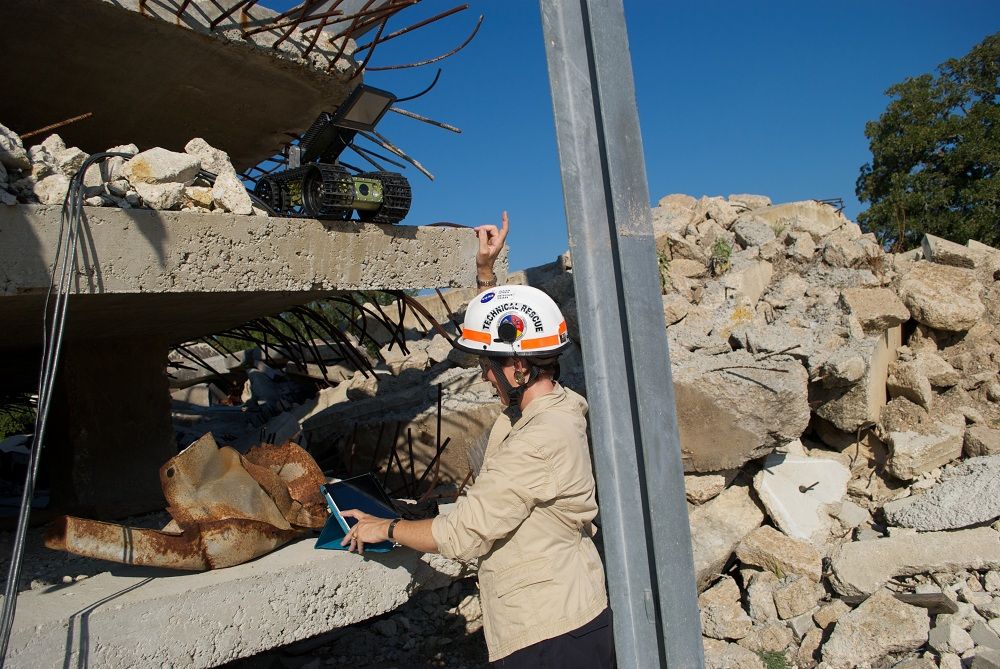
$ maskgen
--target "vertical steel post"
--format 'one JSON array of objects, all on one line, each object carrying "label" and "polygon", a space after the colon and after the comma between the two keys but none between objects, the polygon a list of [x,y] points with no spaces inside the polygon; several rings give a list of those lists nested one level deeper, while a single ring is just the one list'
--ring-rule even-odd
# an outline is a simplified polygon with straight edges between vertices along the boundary
[{"label": "vertical steel post", "polygon": [[540,0],[561,170],[583,350],[611,602],[614,613],[618,667],[631,669],[704,667],[700,623],[665,323],[641,140],[622,0]]}]

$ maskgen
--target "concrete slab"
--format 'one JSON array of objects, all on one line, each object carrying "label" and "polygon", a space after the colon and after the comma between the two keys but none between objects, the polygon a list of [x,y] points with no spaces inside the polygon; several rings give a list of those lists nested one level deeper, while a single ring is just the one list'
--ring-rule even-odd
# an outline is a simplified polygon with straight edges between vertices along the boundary
[{"label": "concrete slab", "polygon": [[461,572],[459,563],[437,556],[422,556],[405,548],[367,558],[338,551],[314,550],[311,537],[249,563],[227,569],[191,574],[122,566],[82,581],[21,593],[7,657],[7,667],[54,667],[58,666],[198,668],[211,667],[316,635],[388,612],[406,601],[415,589],[443,587]]},{"label": "concrete slab", "polygon": [[[473,285],[476,238],[469,230],[441,227],[393,226],[354,222],[341,222],[182,212],[87,207],[87,230],[81,250],[81,268],[68,316],[70,338],[116,337],[152,333],[174,343],[215,331],[315,299],[336,290],[410,289]],[[0,305],[6,327],[0,330],[0,349],[36,346],[43,305],[59,231],[60,206],[20,205],[0,208]]]},{"label": "concrete slab", "polygon": [[[266,32],[247,40],[240,30],[275,14],[257,5],[246,18],[238,11],[211,33],[206,25],[234,0],[197,0],[178,17],[181,0],[150,2],[132,0],[6,0],[0,9],[0,21],[6,28],[0,47],[0,62],[5,62],[4,95],[0,100],[0,120],[20,134],[91,111],[92,117],[57,130],[68,143],[92,152],[133,142],[144,148],[159,146],[179,151],[191,137],[201,137],[217,148],[227,151],[237,169],[244,169],[275,153],[289,139],[285,132],[300,133],[322,112],[338,105],[361,79],[347,83],[356,65],[348,56],[331,72],[327,68],[337,49],[325,34],[307,58],[300,57],[307,40],[297,30],[277,49],[269,48],[278,36]],[[64,54],[80,54],[71,67],[65,67]]]}]

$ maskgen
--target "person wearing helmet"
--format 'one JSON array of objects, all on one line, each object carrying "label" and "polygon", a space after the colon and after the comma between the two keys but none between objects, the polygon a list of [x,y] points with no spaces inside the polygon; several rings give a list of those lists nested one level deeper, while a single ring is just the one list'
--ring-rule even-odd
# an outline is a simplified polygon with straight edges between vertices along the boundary
[{"label": "person wearing helmet", "polygon": [[363,552],[365,544],[388,540],[419,550],[464,561],[477,560],[485,639],[494,667],[549,669],[609,669],[614,666],[613,637],[602,562],[592,538],[595,532],[592,522],[597,513],[596,492],[586,432],[586,400],[558,383],[560,355],[571,345],[564,318],[555,302],[540,289],[519,285],[497,286],[493,267],[509,228],[505,211],[501,229],[487,225],[476,229],[481,246],[477,257],[478,282],[485,289],[469,303],[456,348],[478,357],[484,379],[493,385],[504,408],[491,430],[481,466],[466,495],[458,499],[451,513],[426,520],[379,519],[355,510],[342,513],[358,520],[343,541],[352,550]]}]

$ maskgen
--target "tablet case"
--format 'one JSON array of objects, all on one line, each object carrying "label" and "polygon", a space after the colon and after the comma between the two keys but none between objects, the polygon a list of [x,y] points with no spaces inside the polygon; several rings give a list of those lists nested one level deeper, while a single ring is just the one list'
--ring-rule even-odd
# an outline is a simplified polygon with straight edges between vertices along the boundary
[{"label": "tablet case", "polygon": [[[341,541],[356,521],[342,517],[341,510],[357,509],[374,516],[385,518],[399,518],[401,514],[376,477],[371,473],[367,473],[320,487],[330,509],[331,513],[315,545],[315,549],[347,550],[348,546],[341,545]],[[374,544],[366,544],[365,552],[387,552],[395,546],[391,540]]]}]

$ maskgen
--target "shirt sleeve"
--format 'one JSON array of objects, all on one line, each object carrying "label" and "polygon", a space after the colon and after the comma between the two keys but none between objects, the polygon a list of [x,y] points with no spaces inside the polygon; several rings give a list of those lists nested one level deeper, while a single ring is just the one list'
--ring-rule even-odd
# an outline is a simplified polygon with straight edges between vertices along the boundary
[{"label": "shirt sleeve", "polygon": [[451,514],[436,517],[432,524],[432,533],[440,553],[446,557],[467,561],[487,554],[496,540],[506,536],[523,522],[537,505],[550,500],[555,496],[551,463],[531,441],[522,438],[510,440],[502,445],[500,451],[486,462],[480,475],[465,497],[459,499]]}]

